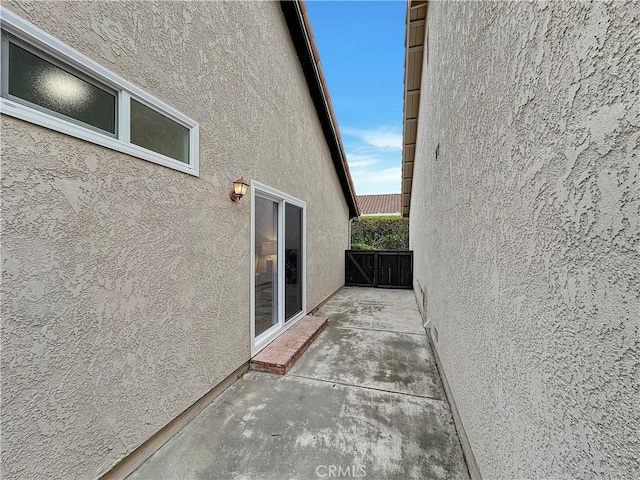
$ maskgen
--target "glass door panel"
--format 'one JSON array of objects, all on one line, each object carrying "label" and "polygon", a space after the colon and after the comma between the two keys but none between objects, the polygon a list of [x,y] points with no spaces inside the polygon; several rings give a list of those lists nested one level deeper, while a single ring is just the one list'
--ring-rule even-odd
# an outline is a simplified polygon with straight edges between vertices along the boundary
[{"label": "glass door panel", "polygon": [[279,225],[278,215],[279,203],[256,195],[255,200],[255,335],[256,339],[267,332],[278,328],[278,250],[278,230]]},{"label": "glass door panel", "polygon": [[285,208],[285,232],[284,245],[285,251],[284,256],[285,266],[284,270],[285,280],[285,323],[303,310],[303,292],[302,285],[304,272],[303,269],[302,247],[303,237],[302,227],[303,223],[303,209],[292,204],[286,203]]}]

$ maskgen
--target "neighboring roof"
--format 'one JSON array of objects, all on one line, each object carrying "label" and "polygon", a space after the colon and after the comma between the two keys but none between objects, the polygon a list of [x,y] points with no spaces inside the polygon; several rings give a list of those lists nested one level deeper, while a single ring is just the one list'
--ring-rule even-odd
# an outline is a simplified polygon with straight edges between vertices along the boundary
[{"label": "neighboring roof", "polygon": [[425,39],[427,15],[427,0],[408,0],[406,16],[405,61],[404,95],[403,132],[402,179],[402,215],[408,218],[410,206],[417,131],[422,76],[423,54]]},{"label": "neighboring roof", "polygon": [[280,4],[301,65],[304,73],[311,97],[314,103],[322,128],[326,140],[330,150],[335,169],[338,175],[345,198],[349,207],[349,213],[351,218],[357,217],[359,213],[356,200],[355,189],[349,170],[336,119],[333,110],[323,72],[320,63],[320,57],[314,39],[305,4],[303,0],[295,0],[293,1],[281,1]]},{"label": "neighboring roof", "polygon": [[402,194],[381,194],[379,195],[363,195],[357,196],[357,200],[361,215],[394,214],[401,214],[402,210]]}]

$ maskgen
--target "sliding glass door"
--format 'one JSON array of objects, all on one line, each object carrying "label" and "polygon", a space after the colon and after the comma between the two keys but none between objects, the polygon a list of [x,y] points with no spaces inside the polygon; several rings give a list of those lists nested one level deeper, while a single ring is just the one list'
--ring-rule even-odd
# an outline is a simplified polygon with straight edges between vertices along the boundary
[{"label": "sliding glass door", "polygon": [[285,322],[289,321],[302,311],[303,306],[302,291],[302,279],[305,273],[302,264],[303,208],[292,204],[286,203],[285,210],[285,270],[284,274],[285,278]]},{"label": "sliding glass door", "polygon": [[278,263],[279,203],[268,198],[256,195],[255,200],[255,317],[255,336],[259,337],[278,326],[279,313],[278,308]]},{"label": "sliding glass door", "polygon": [[286,194],[252,181],[253,253],[252,257],[253,273],[252,354],[256,353],[306,313],[306,297],[305,232],[305,203]]}]

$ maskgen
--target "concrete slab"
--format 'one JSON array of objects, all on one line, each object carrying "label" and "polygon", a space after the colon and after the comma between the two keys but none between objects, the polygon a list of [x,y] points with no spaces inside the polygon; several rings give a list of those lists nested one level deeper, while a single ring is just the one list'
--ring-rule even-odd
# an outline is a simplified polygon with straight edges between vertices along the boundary
[{"label": "concrete slab", "polygon": [[442,400],[446,398],[438,373],[434,358],[430,350],[425,334],[421,335],[380,331],[335,327],[331,318],[327,329],[321,334],[289,372],[292,375],[394,392],[428,397]]},{"label": "concrete slab", "polygon": [[251,371],[234,384],[129,477],[134,480],[187,479],[278,479],[364,478],[374,480],[403,479],[469,479],[459,442],[412,292],[361,288],[344,288],[320,309],[317,314],[330,317],[327,327],[285,376]]},{"label": "concrete slab", "polygon": [[202,413],[128,478],[133,480],[190,479],[298,479],[331,478],[403,479],[469,479],[447,404],[441,401],[289,376],[282,377],[259,372],[250,372],[219,397]]},{"label": "concrete slab", "polygon": [[330,325],[355,328],[364,328],[387,331],[420,334],[424,334],[421,317],[418,309],[413,291],[409,290],[369,288],[355,287],[345,287],[317,311],[317,315],[329,317]]}]

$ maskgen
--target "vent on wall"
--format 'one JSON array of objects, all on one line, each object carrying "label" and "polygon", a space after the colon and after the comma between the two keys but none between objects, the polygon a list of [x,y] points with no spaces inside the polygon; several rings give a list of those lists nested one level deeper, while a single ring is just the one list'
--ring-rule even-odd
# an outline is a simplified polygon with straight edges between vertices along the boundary
[{"label": "vent on wall", "polygon": [[435,159],[438,160],[440,154],[439,151],[439,143],[438,143],[435,150]]}]

